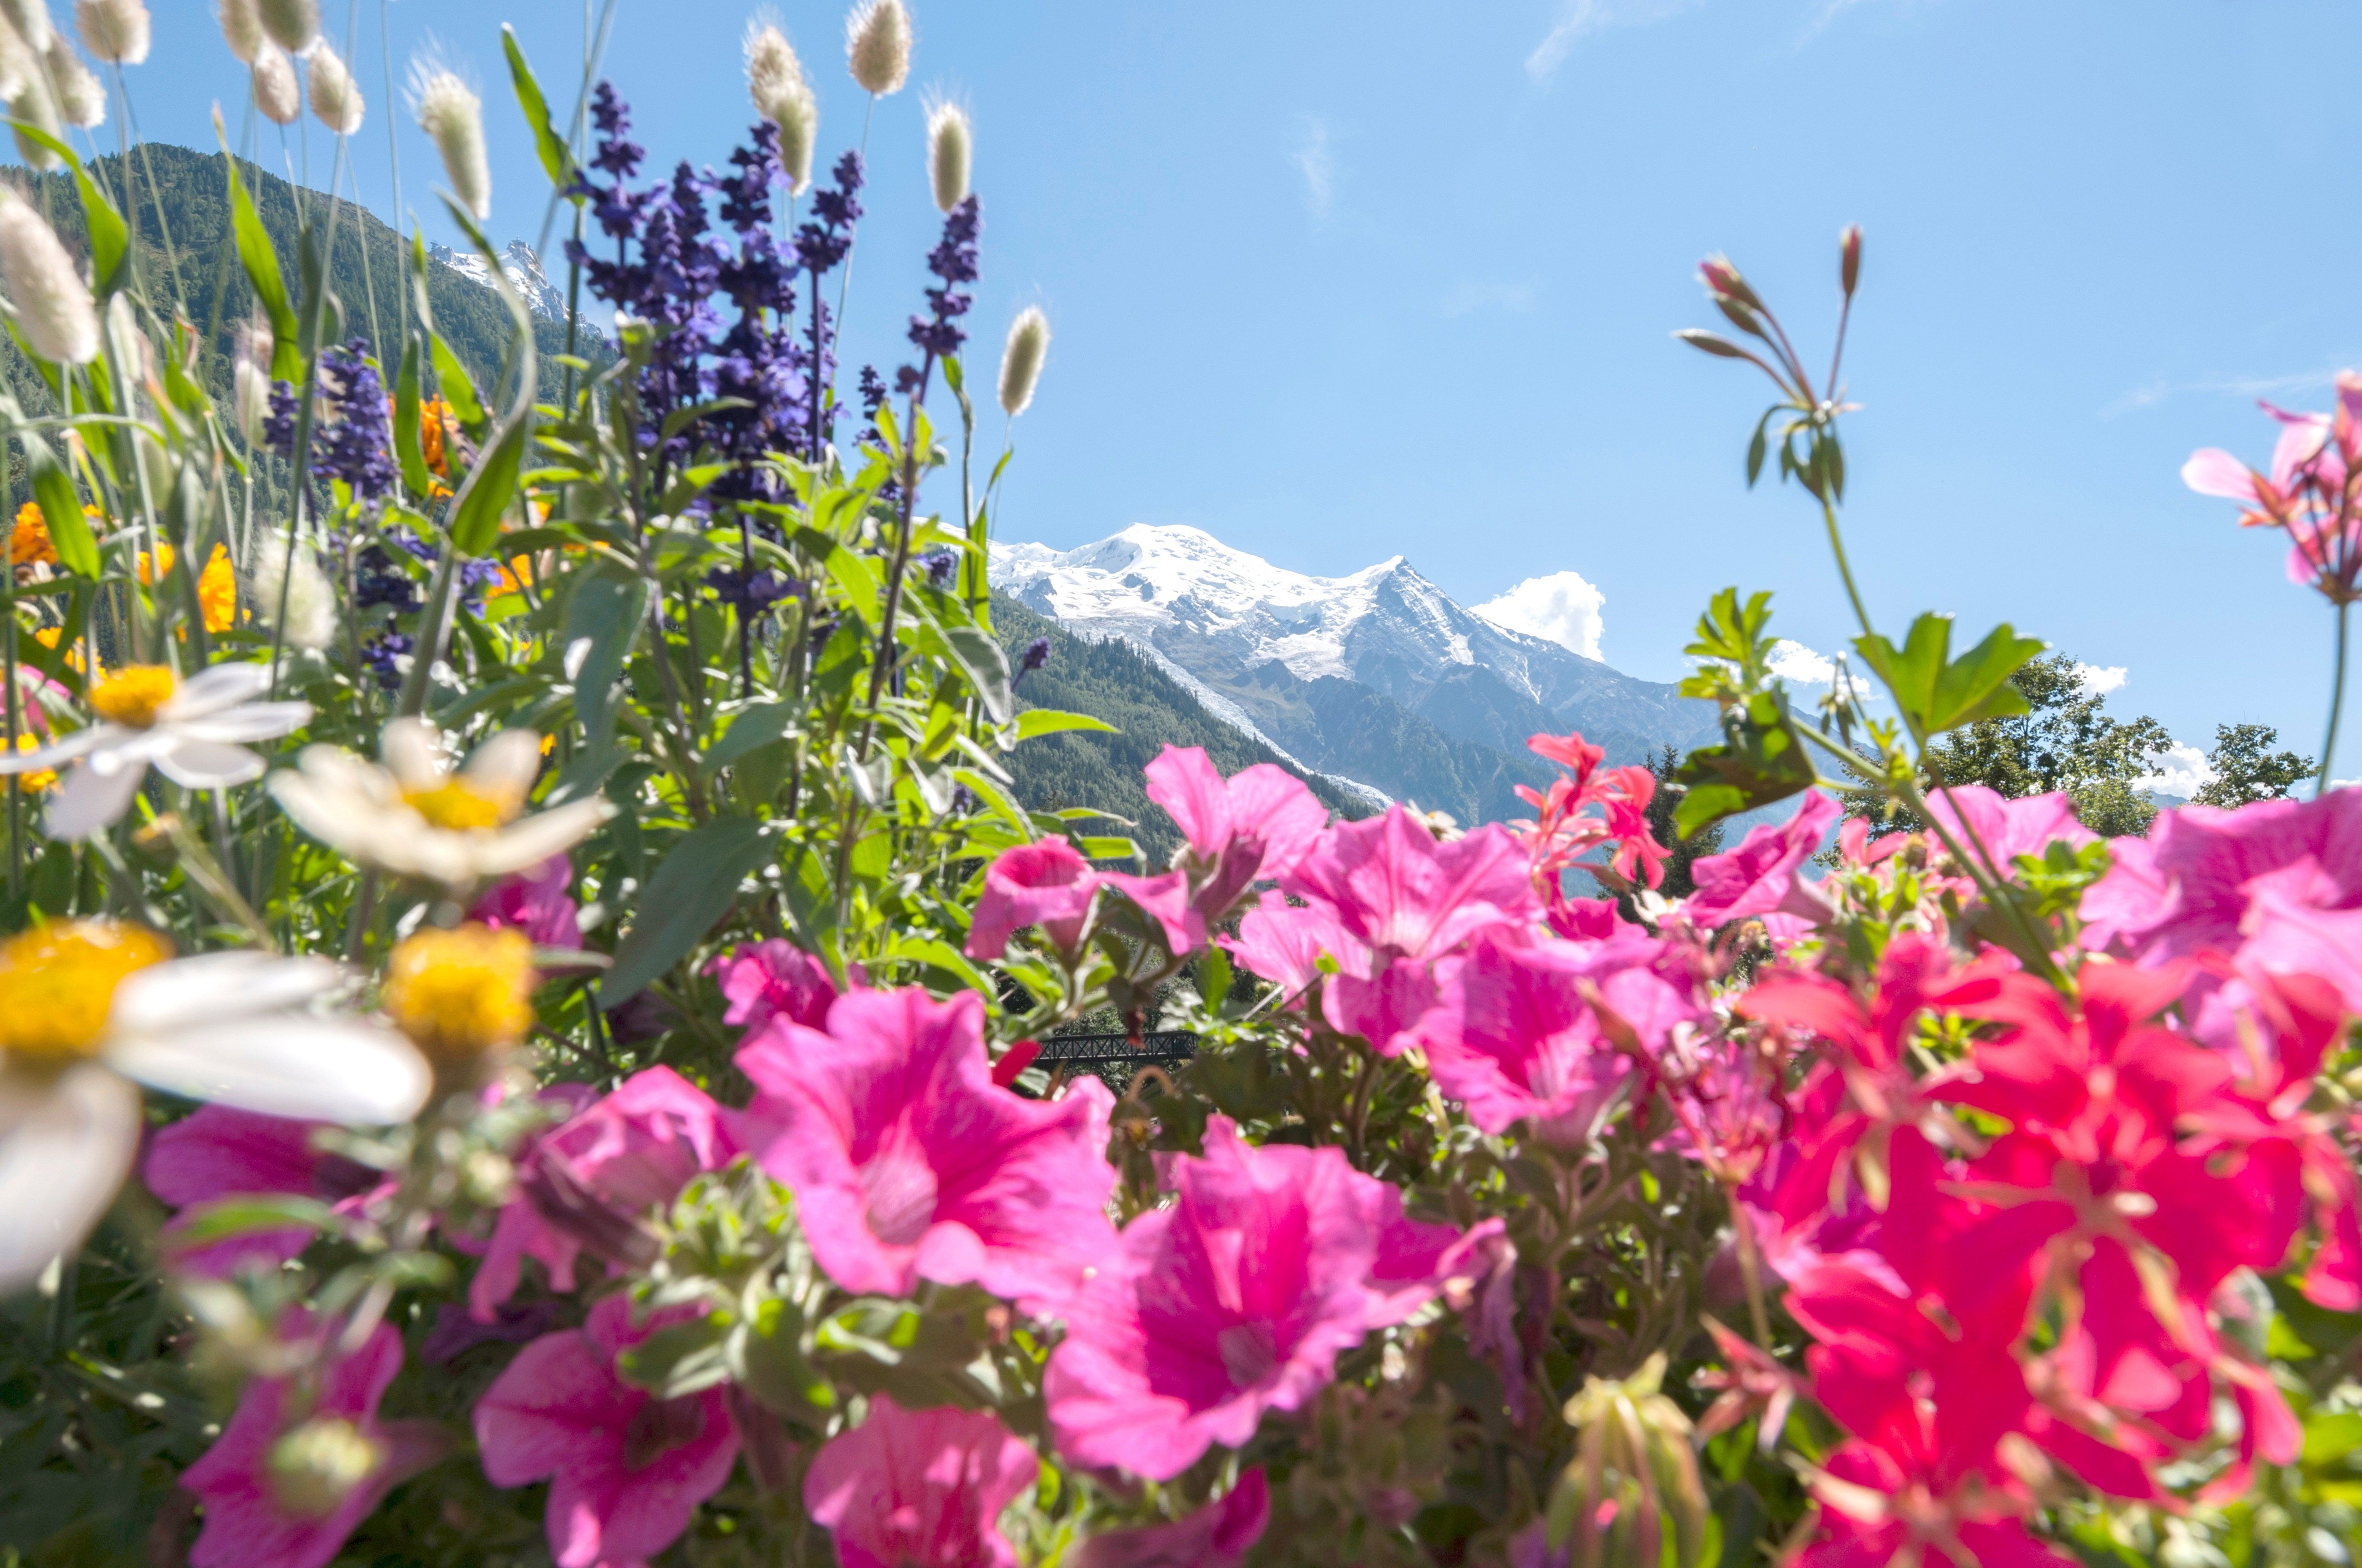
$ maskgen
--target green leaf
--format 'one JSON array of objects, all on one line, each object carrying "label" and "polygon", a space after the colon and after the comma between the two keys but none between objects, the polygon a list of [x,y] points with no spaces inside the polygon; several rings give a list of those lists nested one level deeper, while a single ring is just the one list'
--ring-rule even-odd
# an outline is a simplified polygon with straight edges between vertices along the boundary
[{"label": "green leaf", "polygon": [[439,333],[428,329],[431,357],[439,392],[449,404],[462,429],[473,436],[486,422],[486,412],[467,368]]},{"label": "green leaf", "polygon": [[731,1376],[755,1398],[778,1414],[819,1429],[838,1401],[833,1385],[803,1354],[800,1343],[803,1328],[802,1314],[789,1302],[774,1297],[765,1300],[733,1332],[728,1343]]},{"label": "green leaf", "polygon": [[1199,957],[1198,981],[1200,996],[1209,1010],[1219,1012],[1232,987],[1234,977],[1232,967],[1223,948],[1210,943]]},{"label": "green leaf", "polygon": [[782,703],[762,703],[745,708],[733,718],[729,729],[705,752],[703,760],[708,769],[718,769],[778,740],[797,711],[789,705]]},{"label": "green leaf", "polygon": [[[645,580],[604,565],[576,577],[568,599],[560,649],[575,689],[574,712],[585,733],[583,757],[575,769],[592,764],[601,775],[614,763],[613,738],[616,718],[613,693],[646,619],[647,586]],[[596,777],[576,778],[572,769],[551,795],[570,798],[596,787]]]},{"label": "green leaf", "polygon": [[679,1398],[715,1387],[728,1379],[730,1371],[725,1342],[730,1328],[727,1318],[711,1313],[657,1331],[617,1357],[617,1369],[627,1382],[647,1390],[658,1398]]},{"label": "green leaf", "polygon": [[616,948],[614,966],[599,984],[600,1004],[606,1009],[630,998],[669,970],[727,914],[736,897],[740,881],[772,859],[776,846],[755,819],[729,815],[693,830],[676,844],[640,891],[636,902],[640,915]]},{"label": "green leaf", "polygon": [[102,304],[127,280],[130,257],[128,226],[87,172],[74,151],[60,138],[27,122],[12,119],[7,122],[18,135],[65,159],[74,176],[88,230],[92,252],[93,292]]},{"label": "green leaf", "polygon": [[414,338],[405,344],[396,378],[393,421],[394,444],[404,485],[413,496],[423,501],[431,496],[435,478],[425,459],[422,444],[420,370],[418,345]]},{"label": "green leaf", "polygon": [[975,626],[955,624],[941,628],[942,635],[955,662],[978,695],[993,724],[1007,723],[1010,718],[1014,702],[1006,652],[988,633]]},{"label": "green leaf", "polygon": [[1100,719],[1089,716],[1049,709],[1030,709],[1017,715],[1015,720],[1018,740],[1021,740],[1059,732],[1077,730],[1120,733],[1117,728]]},{"label": "green leaf", "polygon": [[229,155],[225,143],[225,159],[228,171],[236,247],[241,265],[270,323],[273,336],[273,353],[270,372],[272,379],[298,383],[304,378],[304,367],[299,346],[301,329],[281,277],[274,247],[239,175],[237,158]]},{"label": "green leaf", "polygon": [[[566,142],[553,127],[545,96],[526,60],[512,26],[504,23],[502,27],[502,42],[516,98],[534,136],[540,160],[551,183],[562,192],[574,181],[573,159]],[[571,198],[579,205],[584,198],[578,196]]]},{"label": "green leaf", "polygon": [[448,526],[453,547],[464,555],[481,556],[493,550],[501,519],[515,497],[531,415],[529,411],[509,416],[491,447],[480,455],[455,499]]},{"label": "green leaf", "polygon": [[44,436],[20,429],[18,433],[32,487],[61,565],[83,577],[96,578],[102,570],[99,551],[69,473]]},{"label": "green leaf", "polygon": [[1674,815],[1673,828],[1678,838],[1688,839],[1703,827],[1735,813],[1791,797],[1810,786],[1816,777],[1803,740],[1795,734],[1775,697],[1760,693],[1725,717],[1726,743],[1690,751],[1675,776],[1686,791]]},{"label": "green leaf", "polygon": [[839,546],[832,547],[825,561],[825,568],[849,609],[858,617],[865,626],[874,630],[882,618],[882,578],[875,563],[867,557]]},{"label": "green leaf", "polygon": [[1853,647],[1886,686],[1915,731],[1924,738],[1985,719],[2025,714],[2029,707],[2008,678],[2047,646],[2039,640],[2021,638],[2004,622],[1959,660],[1948,660],[1952,618],[1929,612],[1915,619],[1900,651],[1881,634],[1855,639]]},{"label": "green leaf", "polygon": [[169,1251],[181,1254],[220,1241],[259,1233],[282,1230],[319,1231],[333,1225],[335,1217],[330,1206],[316,1200],[294,1195],[256,1195],[233,1198],[201,1207],[171,1231],[166,1243]]}]

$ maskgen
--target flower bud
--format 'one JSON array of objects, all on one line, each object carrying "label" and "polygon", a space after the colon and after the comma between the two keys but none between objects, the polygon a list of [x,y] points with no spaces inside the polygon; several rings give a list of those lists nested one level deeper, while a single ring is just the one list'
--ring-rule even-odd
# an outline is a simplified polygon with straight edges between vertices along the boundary
[{"label": "flower bud", "polygon": [[1845,296],[1849,299],[1856,291],[1860,272],[1862,246],[1862,231],[1859,225],[1848,225],[1841,235],[1841,286]]},{"label": "flower bud", "polygon": [[320,38],[321,27],[318,0],[252,0],[261,26],[274,42],[292,55],[302,55]]},{"label": "flower bud", "polygon": [[85,47],[101,61],[117,65],[137,65],[148,59],[151,39],[151,16],[142,0],[76,0],[76,20]]},{"label": "flower bud", "polygon": [[351,136],[361,127],[366,103],[348,68],[325,39],[316,43],[307,60],[306,68],[312,108],[320,122],[337,136]]},{"label": "flower bud", "polygon": [[744,44],[749,97],[758,113],[776,122],[788,97],[805,86],[800,63],[787,38],[777,25],[759,18],[749,23]]},{"label": "flower bud", "polygon": [[1716,255],[1705,258],[1700,265],[1700,277],[1712,294],[1734,300],[1752,311],[1760,312],[1763,308],[1761,302],[1727,257]]},{"label": "flower bud", "polygon": [[104,84],[85,64],[62,34],[53,34],[46,62],[61,115],[67,124],[88,129],[105,124],[108,97]]},{"label": "flower bud", "polygon": [[[56,105],[37,69],[9,99],[9,112],[13,118],[33,126],[53,137],[61,137],[62,129]],[[20,158],[29,167],[41,171],[53,171],[62,167],[62,159],[55,153],[19,132],[14,136]]]},{"label": "flower bud", "polygon": [[1668,1554],[1682,1563],[1697,1560],[1708,1511],[1693,1447],[1691,1424],[1678,1405],[1661,1391],[1667,1357],[1659,1351],[1628,1378],[1614,1383],[1593,1375],[1563,1409],[1564,1420],[1578,1431],[1577,1452],[1560,1477],[1549,1508],[1549,1539],[1553,1550],[1565,1548],[1569,1563],[1656,1563]]},{"label": "flower bud", "polygon": [[927,109],[929,170],[933,197],[939,211],[948,214],[968,195],[972,147],[971,125],[965,110],[956,104],[938,101]]},{"label": "flower bud", "polygon": [[414,75],[414,103],[417,122],[436,144],[455,198],[480,222],[490,217],[491,183],[479,97],[454,71],[429,67],[422,62]]},{"label": "flower bud", "polygon": [[224,38],[234,56],[243,63],[253,64],[258,54],[268,41],[256,0],[217,0],[216,16]]},{"label": "flower bud", "polygon": [[0,16],[4,16],[16,34],[28,49],[37,54],[47,52],[54,34],[45,0],[0,0]]},{"label": "flower bud", "polygon": [[791,195],[798,195],[810,187],[818,136],[819,104],[810,87],[799,82],[792,92],[785,94],[778,105],[778,112],[771,116],[778,130],[778,156]]},{"label": "flower bud", "polygon": [[907,80],[912,39],[910,16],[901,0],[865,0],[847,18],[847,54],[850,71],[858,84],[874,95],[889,95],[900,90]]},{"label": "flower bud", "polygon": [[293,65],[285,51],[267,40],[259,48],[251,65],[253,97],[258,109],[271,122],[283,127],[293,123],[301,115],[301,94]]},{"label": "flower bud", "polygon": [[292,571],[289,571],[289,548],[286,533],[280,532],[264,536],[251,565],[256,612],[265,624],[277,627],[288,645],[315,651],[330,646],[337,630],[337,595],[309,543],[298,543],[292,554]]},{"label": "flower bud", "polygon": [[12,190],[0,190],[0,280],[5,280],[20,334],[37,356],[55,365],[83,365],[94,360],[100,348],[100,323],[93,298],[72,259],[46,221]]},{"label": "flower bud", "polygon": [[387,1446],[346,1419],[320,1416],[301,1424],[280,1438],[268,1452],[265,1467],[270,1496],[285,1511],[301,1519],[320,1519],[335,1512],[356,1489],[367,1483],[388,1459]]},{"label": "flower bud", "polygon": [[998,400],[1005,414],[1012,418],[1023,412],[1032,399],[1052,334],[1045,315],[1038,307],[1027,307],[1011,323],[1005,344],[999,377]]}]

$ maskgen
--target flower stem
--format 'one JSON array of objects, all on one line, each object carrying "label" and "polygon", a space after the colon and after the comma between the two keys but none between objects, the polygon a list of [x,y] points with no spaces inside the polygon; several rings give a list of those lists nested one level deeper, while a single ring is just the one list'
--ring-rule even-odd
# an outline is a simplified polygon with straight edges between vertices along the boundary
[{"label": "flower stem", "polygon": [[2332,696],[2328,722],[2316,784],[2316,799],[2329,788],[2334,750],[2339,731],[2347,662],[2349,601],[2339,599],[2336,608],[2336,630]]},{"label": "flower stem", "polygon": [[1865,638],[1874,635],[1869,617],[1849,566],[1834,506],[1826,496],[1820,499],[1829,544],[1850,604]]},{"label": "flower stem", "polygon": [[1735,1183],[1726,1182],[1725,1189],[1733,1225],[1738,1260],[1749,1307],[1751,1325],[1758,1346],[1768,1352],[1772,1344],[1762,1283],[1760,1255],[1751,1218],[1741,1201]]}]

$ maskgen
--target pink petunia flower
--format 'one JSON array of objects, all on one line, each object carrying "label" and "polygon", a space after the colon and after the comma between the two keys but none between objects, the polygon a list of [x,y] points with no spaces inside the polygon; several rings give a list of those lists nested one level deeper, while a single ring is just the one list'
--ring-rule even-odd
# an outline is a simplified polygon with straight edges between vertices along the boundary
[{"label": "pink petunia flower", "polygon": [[1465,1106],[1471,1119],[1486,1133],[1502,1133],[1522,1121],[1533,1123],[1533,1136],[1571,1149],[1586,1146],[1631,1076],[1631,1066],[1602,1032],[1598,1017],[1580,988],[1605,980],[1628,1001],[1644,1001],[1643,989],[1671,989],[1633,960],[1628,941],[1616,944],[1620,960],[1602,967],[1584,947],[1569,942],[1498,940],[1489,934],[1479,938],[1442,987],[1440,1003],[1417,1026],[1436,1088]]},{"label": "pink petunia flower", "polygon": [[628,1298],[617,1294],[598,1301],[582,1328],[548,1334],[526,1346],[478,1400],[472,1418],[486,1475],[496,1486],[513,1487],[546,1478],[551,1481],[546,1518],[548,1544],[558,1568],[635,1568],[681,1536],[699,1504],[720,1489],[731,1474],[740,1444],[719,1388],[662,1401],[620,1379],[616,1358],[662,1327],[697,1316],[696,1307],[673,1308],[635,1326]]},{"label": "pink petunia flower", "polygon": [[972,1283],[1039,1310],[1054,1310],[1116,1243],[1102,1210],[1115,1178],[1104,1157],[1113,1098],[1095,1079],[1077,1082],[1056,1102],[1031,1102],[994,1083],[982,1038],[982,1000],[965,992],[940,1004],[917,988],[847,994],[831,1009],[827,1034],[781,1021],[735,1058],[758,1091],[741,1124],[756,1161],[795,1192],[801,1224],[818,1262],[849,1290],[905,1295],[923,1277],[945,1284]]},{"label": "pink petunia flower", "polygon": [[245,1387],[236,1412],[210,1449],[182,1474],[179,1483],[204,1504],[204,1526],[188,1558],[193,1568],[323,1568],[395,1485],[436,1457],[443,1444],[429,1423],[380,1422],[377,1407],[403,1365],[403,1340],[393,1326],[381,1323],[356,1353],[326,1361],[303,1398],[292,1378],[255,1378]]},{"label": "pink petunia flower", "polygon": [[812,1028],[823,1027],[828,1010],[839,994],[825,967],[818,959],[779,938],[741,946],[712,960],[708,969],[728,1003],[723,1022],[726,1025],[745,1026],[749,1038],[778,1016]]},{"label": "pink petunia flower", "polygon": [[610,1262],[633,1262],[652,1245],[639,1224],[650,1209],[671,1201],[693,1176],[727,1166],[741,1151],[720,1106],[669,1069],[657,1066],[632,1076],[610,1094],[584,1106],[568,1122],[534,1140],[518,1157],[517,1192],[503,1208],[469,1290],[470,1308],[479,1321],[491,1321],[519,1284],[522,1260],[529,1255],[542,1263],[554,1289],[574,1288],[576,1262],[586,1246]]},{"label": "pink petunia flower", "polygon": [[986,961],[1001,958],[1014,932],[1027,925],[1038,925],[1053,945],[1070,955],[1079,947],[1085,924],[1099,885],[1099,875],[1066,839],[1054,837],[1005,850],[988,869],[965,948],[969,958]]},{"label": "pink petunia flower", "polygon": [[1257,1466],[1243,1473],[1231,1490],[1176,1523],[1095,1535],[1080,1545],[1069,1559],[1076,1568],[1238,1568],[1267,1528],[1270,1512],[1269,1488],[1264,1470]]},{"label": "pink petunia flower", "polygon": [[522,931],[539,947],[579,950],[583,946],[576,903],[568,895],[572,878],[571,861],[560,852],[524,872],[502,879],[481,894],[469,911],[468,919],[496,928],[513,928]]},{"label": "pink petunia flower", "polygon": [[1217,1443],[1234,1448],[1248,1440],[1266,1409],[1298,1410],[1332,1377],[1335,1358],[1373,1327],[1398,1321],[1453,1284],[1440,1275],[1457,1269],[1462,1292],[1492,1266],[1491,1227],[1466,1234],[1403,1219],[1398,1189],[1352,1170],[1340,1149],[1246,1145],[1226,1117],[1208,1121],[1203,1157],[1175,1157],[1167,1167],[1177,1202],[1132,1220],[1120,1247],[1067,1306],[1067,1337],[1052,1355],[1043,1387],[1058,1449],[1084,1466],[1117,1465],[1154,1480],[1171,1479]]},{"label": "pink petunia flower", "polygon": [[2061,841],[2077,848],[2095,842],[2098,837],[2077,819],[2071,797],[2061,792],[2010,799],[1979,785],[1952,785],[1927,795],[1928,817],[1952,835],[1965,851],[1974,856],[1979,844],[1992,856],[2003,874],[2008,875],[2017,856],[2042,856],[2051,842]]},{"label": "pink petunia flower", "polygon": [[1255,906],[1241,918],[1238,936],[1217,938],[1231,956],[1250,970],[1276,984],[1292,996],[1308,988],[1322,973],[1319,964],[1325,956],[1343,969],[1363,970],[1368,962],[1367,949],[1355,938],[1347,934],[1333,911],[1322,905],[1291,905],[1283,893],[1266,890]]},{"label": "pink petunia flower", "polygon": [[1200,748],[1179,749],[1167,745],[1145,769],[1148,796],[1171,815],[1188,841],[1193,906],[1209,923],[1230,909],[1256,880],[1280,877],[1309,850],[1327,822],[1327,811],[1300,781],[1272,763],[1252,765],[1225,781]]},{"label": "pink petunia flower", "polygon": [[1039,1479],[1041,1464],[1032,1449],[1007,1430],[995,1414],[948,1409],[905,1410],[889,1396],[873,1396],[864,1423],[826,1442],[813,1457],[804,1480],[803,1501],[808,1515],[833,1533],[841,1568],[1016,1568],[1017,1550],[998,1530],[998,1516]]},{"label": "pink petunia flower", "polygon": [[234,1196],[292,1195],[320,1199],[342,1214],[356,1212],[392,1187],[384,1173],[326,1153],[314,1141],[324,1124],[271,1116],[210,1102],[153,1135],[142,1168],[143,1180],[160,1201],[183,1212],[164,1226],[161,1238],[175,1272],[210,1277],[232,1273],[251,1259],[274,1266],[303,1253],[314,1234],[304,1227],[248,1232],[215,1243],[190,1245],[180,1242],[202,1218],[202,1208]]},{"label": "pink petunia flower", "polygon": [[1760,825],[1751,828],[1738,850],[1697,860],[1692,872],[1696,890],[1680,907],[1696,927],[1709,929],[1737,920],[1779,912],[1818,923],[1828,918],[1832,910],[1826,896],[1796,874],[1805,861],[1819,848],[1829,826],[1841,813],[1838,802],[1818,791],[1808,791],[1794,815],[1783,826]]}]

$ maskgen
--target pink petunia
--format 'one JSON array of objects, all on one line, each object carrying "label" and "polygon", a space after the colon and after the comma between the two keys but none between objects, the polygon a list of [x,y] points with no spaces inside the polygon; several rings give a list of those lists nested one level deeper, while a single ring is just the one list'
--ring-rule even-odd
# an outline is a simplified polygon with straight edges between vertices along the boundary
[{"label": "pink petunia", "polygon": [[967,992],[939,1004],[920,989],[849,993],[833,1007],[827,1034],[780,1022],[735,1058],[758,1091],[741,1124],[756,1161],[795,1192],[801,1223],[816,1259],[848,1290],[905,1295],[922,1279],[968,1284],[1052,1311],[1116,1242],[1102,1211],[1115,1177],[1104,1156],[1113,1098],[1097,1080],[1082,1080],[1056,1102],[1032,1102],[994,1083],[982,1038],[982,1000]]},{"label": "pink petunia", "polygon": [[[1442,988],[1440,1003],[1422,1018],[1418,1031],[1438,1091],[1462,1102],[1478,1128],[1496,1134],[1530,1120],[1535,1136],[1567,1148],[1585,1146],[1631,1076],[1631,1066],[1603,1035],[1598,1017],[1579,989],[1604,973],[1584,947],[1562,941],[1515,943],[1480,937]],[[1646,969],[1619,964],[1605,971],[1612,985],[1662,986]]]},{"label": "pink petunia", "polygon": [[1299,1410],[1332,1377],[1335,1359],[1374,1327],[1397,1321],[1454,1284],[1467,1289],[1491,1269],[1490,1236],[1404,1220],[1398,1189],[1352,1170],[1339,1149],[1245,1145],[1227,1117],[1209,1118],[1202,1157],[1175,1157],[1166,1168],[1178,1201],[1133,1219],[1120,1245],[1067,1307],[1067,1336],[1052,1355],[1043,1388],[1058,1449],[1083,1466],[1118,1466],[1157,1481],[1178,1475],[1215,1443],[1235,1448],[1251,1437],[1265,1410]]},{"label": "pink petunia", "polygon": [[2012,798],[1979,785],[1950,785],[1927,795],[1928,817],[1952,835],[1962,850],[1973,856],[1980,846],[1993,858],[2004,876],[2011,872],[2013,861],[2021,856],[2042,857],[2050,842],[2061,841],[2077,848],[2097,841],[2097,836],[2076,818],[2072,799],[2063,792]]},{"label": "pink petunia", "polygon": [[290,1195],[320,1199],[340,1212],[353,1212],[392,1188],[384,1173],[326,1153],[314,1141],[323,1124],[249,1112],[218,1104],[207,1104],[154,1135],[142,1167],[143,1180],[160,1201],[184,1212],[165,1225],[160,1235],[175,1272],[207,1277],[229,1274],[251,1260],[273,1266],[303,1253],[315,1233],[305,1228],[250,1231],[215,1243],[191,1245],[181,1243],[210,1204],[239,1196]]},{"label": "pink petunia", "polygon": [[1269,1488],[1264,1471],[1259,1466],[1244,1472],[1229,1492],[1174,1524],[1096,1534],[1080,1545],[1069,1559],[1076,1568],[1238,1568],[1267,1528],[1270,1512]]},{"label": "pink petunia", "polygon": [[639,1224],[651,1208],[670,1202],[693,1176],[723,1168],[741,1152],[720,1107],[670,1069],[657,1066],[632,1076],[610,1094],[584,1106],[568,1122],[533,1141],[519,1156],[517,1192],[503,1208],[469,1293],[477,1321],[489,1322],[519,1285],[522,1260],[528,1255],[541,1262],[555,1289],[573,1288],[576,1263],[585,1247],[612,1262],[632,1262],[649,1244]]},{"label": "pink petunia", "polygon": [[1824,895],[1796,874],[1805,859],[1815,852],[1841,809],[1836,800],[1818,791],[1808,791],[1795,814],[1783,826],[1755,826],[1736,850],[1698,859],[1692,867],[1695,892],[1681,906],[1695,927],[1706,930],[1737,920],[1779,912],[1817,922],[1828,918],[1831,907]]},{"label": "pink petunia", "polygon": [[905,1410],[889,1395],[873,1396],[863,1424],[833,1437],[814,1455],[805,1476],[802,1501],[811,1519],[832,1531],[841,1568],[1016,1568],[1017,1550],[998,1530],[998,1516],[1040,1478],[1040,1461],[993,1413],[946,1409]]},{"label": "pink petunia", "polygon": [[[191,1568],[321,1568],[334,1559],[348,1536],[398,1482],[433,1460],[442,1446],[431,1424],[379,1421],[377,1407],[403,1365],[403,1340],[392,1325],[380,1323],[356,1353],[326,1361],[304,1391],[289,1377],[252,1379],[244,1388],[236,1412],[210,1449],[182,1474],[179,1483],[204,1504],[204,1528],[189,1553]],[[290,1464],[308,1449],[326,1461],[307,1466]],[[309,1486],[289,1474],[304,1468],[314,1472]]]},{"label": "pink petunia", "polygon": [[818,959],[779,938],[739,947],[712,961],[708,970],[716,980],[728,1006],[723,1023],[745,1026],[750,1037],[778,1016],[813,1028],[823,1026],[828,1010],[839,994],[824,965]]},{"label": "pink petunia", "polygon": [[734,1464],[739,1444],[720,1388],[663,1401],[621,1380],[616,1358],[662,1327],[696,1316],[696,1307],[673,1308],[635,1326],[629,1299],[617,1294],[598,1301],[582,1328],[546,1335],[525,1347],[478,1400],[472,1419],[486,1475],[497,1486],[518,1486],[546,1478],[551,1481],[546,1518],[548,1544],[558,1568],[634,1568],[671,1544],[686,1530],[698,1505],[722,1488]]},{"label": "pink petunia", "polygon": [[1172,815],[1190,846],[1194,905],[1208,922],[1218,918],[1242,897],[1255,880],[1280,877],[1308,850],[1327,822],[1327,812],[1301,782],[1273,763],[1253,764],[1225,781],[1200,748],[1179,749],[1167,745],[1145,769],[1148,796]]},{"label": "pink petunia", "polygon": [[503,878],[483,893],[469,911],[468,919],[497,928],[518,928],[541,948],[579,949],[583,946],[577,907],[568,892],[572,877],[571,861],[561,852],[522,873]]},{"label": "pink petunia", "polygon": [[1054,837],[1005,850],[988,869],[965,948],[969,958],[987,960],[1000,959],[1016,930],[1036,924],[1054,945],[1070,955],[1079,946],[1086,919],[1101,882],[1099,875],[1066,839]]},{"label": "pink petunia", "polygon": [[1307,989],[1321,975],[1320,959],[1329,958],[1341,968],[1360,971],[1368,964],[1367,949],[1345,932],[1334,913],[1324,905],[1291,905],[1285,895],[1275,890],[1264,892],[1257,905],[1241,918],[1238,937],[1219,938],[1232,958],[1253,972],[1274,982],[1291,996]]}]

